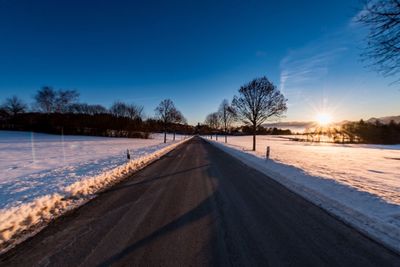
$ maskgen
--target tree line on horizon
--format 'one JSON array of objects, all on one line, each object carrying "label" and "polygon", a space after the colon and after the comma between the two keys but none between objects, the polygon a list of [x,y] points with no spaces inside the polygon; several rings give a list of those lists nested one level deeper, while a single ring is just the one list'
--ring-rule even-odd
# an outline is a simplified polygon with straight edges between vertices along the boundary
[{"label": "tree line on horizon", "polygon": [[340,126],[335,126],[319,127],[308,129],[301,135],[306,138],[292,138],[297,141],[320,142],[329,142],[345,144],[346,143],[352,144],[356,143],[371,144],[400,144],[400,122],[396,123],[393,119],[388,123],[383,123],[378,120],[374,122],[368,122],[361,119],[361,121],[347,122]]},{"label": "tree line on horizon", "polygon": [[[350,143],[357,143],[380,144],[400,144],[400,123],[396,123],[393,119],[387,124],[382,123],[378,120],[375,122],[366,122],[363,120],[356,122],[348,122],[343,125],[339,131],[340,135],[346,139]],[[336,137],[335,142],[342,142],[342,139]]]},{"label": "tree line on horizon", "polygon": [[35,93],[33,106],[29,107],[26,103],[16,96],[12,96],[4,100],[0,107],[0,129],[5,130],[14,130],[33,131],[57,134],[65,134],[88,135],[122,137],[148,138],[151,132],[164,132],[164,142],[166,142],[166,132],[172,132],[175,141],[175,133],[188,134],[193,134],[194,128],[188,125],[186,120],[182,113],[176,108],[172,100],[168,99],[163,100],[155,109],[155,116],[145,119],[142,106],[121,101],[116,101],[108,108],[98,104],[89,104],[79,102],[79,94],[77,90],[57,90],[48,86],[44,86]]}]

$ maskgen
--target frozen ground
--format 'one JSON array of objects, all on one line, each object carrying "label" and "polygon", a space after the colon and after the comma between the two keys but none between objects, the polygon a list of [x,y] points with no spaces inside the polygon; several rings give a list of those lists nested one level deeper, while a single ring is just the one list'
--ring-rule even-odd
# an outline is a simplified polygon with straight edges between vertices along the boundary
[{"label": "frozen ground", "polygon": [[[136,139],[78,136],[62,136],[24,132],[0,131],[0,249],[17,235],[37,224],[42,224],[88,199],[96,192],[123,178],[128,174],[142,167],[172,149],[183,137],[178,135],[175,142],[170,141],[173,136],[168,136],[169,142],[163,144],[162,135],[153,135],[151,139]],[[131,161],[126,161],[126,149],[130,149]]]},{"label": "frozen ground", "polygon": [[[221,146],[224,138],[220,137],[218,146],[250,165],[256,168],[312,201],[330,211],[361,230],[384,242],[400,252],[400,145],[385,146],[381,145],[353,145],[321,144],[290,141],[283,137],[257,136],[257,152],[250,151],[252,144],[252,136],[237,136],[228,138],[228,145]],[[265,151],[267,146],[271,147],[270,161],[265,161]]]}]

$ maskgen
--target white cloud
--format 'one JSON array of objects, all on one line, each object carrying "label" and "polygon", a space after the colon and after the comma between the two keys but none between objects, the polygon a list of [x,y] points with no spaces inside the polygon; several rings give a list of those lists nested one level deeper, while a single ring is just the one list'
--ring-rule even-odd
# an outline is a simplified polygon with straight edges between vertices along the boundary
[{"label": "white cloud", "polygon": [[327,35],[317,40],[311,42],[303,47],[291,51],[281,60],[280,67],[281,71],[280,76],[280,89],[285,92],[290,94],[292,90],[300,90],[316,84],[324,79],[329,72],[330,68],[334,63],[336,59],[342,56],[348,49],[347,45],[348,39],[348,32],[344,31],[335,34]]}]

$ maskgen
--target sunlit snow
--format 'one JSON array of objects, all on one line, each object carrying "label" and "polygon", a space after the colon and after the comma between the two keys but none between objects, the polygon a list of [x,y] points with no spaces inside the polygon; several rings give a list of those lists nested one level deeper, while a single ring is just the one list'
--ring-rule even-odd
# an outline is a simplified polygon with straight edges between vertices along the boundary
[{"label": "sunlit snow", "polygon": [[[257,152],[250,151],[252,146],[252,136],[228,136],[228,144],[223,143],[224,138],[219,138],[219,147],[243,161],[247,164],[261,171],[296,192],[340,217],[361,230],[381,240],[396,249],[400,251],[400,145],[358,145],[298,142],[290,140],[283,136],[257,136]],[[270,161],[265,160],[266,146],[270,147]]]},{"label": "sunlit snow", "polygon": [[[117,182],[133,172],[141,168],[169,151],[183,140],[183,136],[177,136],[177,140],[173,142],[170,137],[168,143],[164,144],[161,135],[153,135],[151,139],[139,139],[73,136],[62,136],[23,132],[0,131],[0,190],[0,251],[8,247],[26,236],[21,234],[37,229],[37,225],[42,226],[55,217],[91,198],[93,194]],[[132,159],[128,162],[126,154],[128,148]]]}]

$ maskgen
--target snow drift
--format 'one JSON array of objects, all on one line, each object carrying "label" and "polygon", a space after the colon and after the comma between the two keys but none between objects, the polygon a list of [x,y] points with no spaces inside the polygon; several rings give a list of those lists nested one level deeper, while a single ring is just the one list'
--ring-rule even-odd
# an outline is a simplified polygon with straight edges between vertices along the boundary
[{"label": "snow drift", "polygon": [[68,211],[77,207],[83,204],[94,197],[98,193],[111,186],[121,181],[130,175],[156,160],[189,139],[177,142],[157,145],[143,151],[139,151],[135,158],[118,166],[93,176],[85,176],[70,184],[67,184],[57,190],[50,188],[41,189],[41,195],[18,204],[19,205],[7,205],[0,210],[0,251],[3,253],[17,244],[41,230],[52,220]]}]

